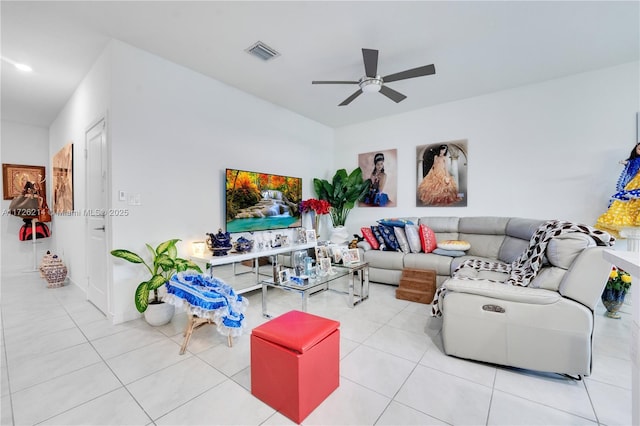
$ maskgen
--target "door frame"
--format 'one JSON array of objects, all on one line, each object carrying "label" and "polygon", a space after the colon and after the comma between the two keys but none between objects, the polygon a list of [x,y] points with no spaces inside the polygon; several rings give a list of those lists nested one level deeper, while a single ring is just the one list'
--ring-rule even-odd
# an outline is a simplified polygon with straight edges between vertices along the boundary
[{"label": "door frame", "polygon": [[[105,181],[105,208],[108,213],[111,207],[111,183],[112,179],[111,172],[111,148],[109,126],[108,113],[105,113],[94,120],[85,128],[84,135],[84,150],[83,157],[85,161],[85,213],[89,207],[87,204],[89,199],[88,194],[89,189],[88,184],[88,137],[89,133],[102,122],[103,126],[106,159],[105,164],[107,175]],[[112,245],[112,215],[106,214],[104,219],[105,221],[105,248],[104,259],[106,266],[106,276],[107,310],[105,313],[110,322],[114,322],[113,291],[113,284],[112,263],[109,255]],[[85,253],[85,284],[87,301],[91,303],[88,299],[89,279],[89,257],[88,249]],[[84,227],[85,237],[85,247],[89,246],[90,231],[89,228],[89,217],[85,215]]]}]

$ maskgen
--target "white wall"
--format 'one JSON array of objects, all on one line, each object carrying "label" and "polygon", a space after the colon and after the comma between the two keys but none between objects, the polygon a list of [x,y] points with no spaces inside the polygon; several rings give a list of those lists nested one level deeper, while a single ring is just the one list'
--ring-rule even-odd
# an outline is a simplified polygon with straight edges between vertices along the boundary
[{"label": "white wall", "polygon": [[[441,105],[391,117],[336,129],[336,145],[341,147],[334,154],[336,167],[355,169],[359,153],[398,148],[398,208],[357,208],[353,210],[346,224],[351,234],[383,217],[443,215],[466,216],[515,216],[544,219],[566,219],[592,225],[606,209],[609,197],[614,191],[621,168],[616,162],[628,156],[636,141],[636,112],[640,110],[639,64],[636,62]],[[449,141],[467,138],[469,154],[468,207],[416,207],[416,146]]]},{"label": "white wall", "polygon": [[68,269],[68,276],[71,282],[86,291],[87,285],[85,254],[86,241],[85,236],[85,217],[82,212],[86,208],[85,165],[85,133],[95,121],[107,115],[110,104],[111,56],[111,47],[107,47],[78,87],[70,99],[49,128],[50,156],[52,157],[64,146],[69,143],[73,143],[73,172],[74,212],[79,215],[53,215],[53,223],[56,233],[54,252],[62,257]]},{"label": "white wall", "polygon": [[[42,166],[46,167],[47,182],[51,175],[49,156],[48,130],[44,128],[7,121],[2,121],[0,132],[1,143],[0,148],[0,163]],[[51,245],[52,237],[36,241],[36,249],[35,260],[32,241],[19,241],[18,232],[23,223],[21,218],[5,214],[11,201],[6,199],[1,202],[2,214],[0,218],[0,239],[1,263],[3,273],[34,270],[34,265],[38,266],[42,258]],[[47,201],[50,206],[51,196],[50,190],[47,184]],[[56,233],[55,228],[51,226],[53,237]]]},{"label": "white wall", "polygon": [[[229,167],[303,177],[303,197],[312,196],[312,178],[324,174],[333,161],[333,130],[190,70],[118,41],[113,41],[101,58],[105,64],[98,64],[51,128],[52,143],[61,144],[72,139],[84,143],[84,132],[99,112],[108,109],[108,137],[111,153],[110,201],[112,209],[128,209],[129,216],[108,218],[107,229],[111,229],[112,247],[129,249],[144,254],[146,241],[154,246],[170,237],[183,239],[178,251],[183,256],[190,255],[190,242],[205,239],[205,233],[224,228],[223,177],[225,168]],[[145,278],[141,268],[109,258],[113,272],[111,315],[117,323],[138,317],[133,302],[134,287]],[[71,262],[84,272],[84,230],[78,218],[64,218],[73,234],[68,235],[60,242]],[[118,199],[118,191],[140,195],[141,205],[131,205]],[[84,175],[84,158],[80,155],[73,169],[80,174],[77,183]],[[76,199],[76,210],[85,207],[83,195]],[[71,121],[75,113],[83,112],[81,119]]]}]

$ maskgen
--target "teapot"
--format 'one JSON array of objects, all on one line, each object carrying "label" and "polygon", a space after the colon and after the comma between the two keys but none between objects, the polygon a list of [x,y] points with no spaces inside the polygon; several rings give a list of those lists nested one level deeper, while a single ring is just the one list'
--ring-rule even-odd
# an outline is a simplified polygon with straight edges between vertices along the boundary
[{"label": "teapot", "polygon": [[222,232],[222,229],[219,229],[217,234],[207,233],[207,239],[206,241],[209,249],[213,251],[214,256],[221,256],[226,255],[228,251],[232,248],[231,243],[231,238],[229,232]]}]

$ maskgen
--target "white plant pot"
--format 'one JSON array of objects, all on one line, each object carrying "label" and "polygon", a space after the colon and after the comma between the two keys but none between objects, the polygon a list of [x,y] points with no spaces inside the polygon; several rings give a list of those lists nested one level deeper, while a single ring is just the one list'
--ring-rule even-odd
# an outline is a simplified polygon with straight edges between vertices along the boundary
[{"label": "white plant pot", "polygon": [[338,226],[333,228],[330,239],[332,243],[341,245],[347,243],[349,239],[349,236],[345,226]]},{"label": "white plant pot", "polygon": [[158,304],[149,304],[144,314],[145,319],[150,325],[155,326],[159,326],[164,325],[170,322],[174,314],[175,308],[172,304],[162,302]]}]

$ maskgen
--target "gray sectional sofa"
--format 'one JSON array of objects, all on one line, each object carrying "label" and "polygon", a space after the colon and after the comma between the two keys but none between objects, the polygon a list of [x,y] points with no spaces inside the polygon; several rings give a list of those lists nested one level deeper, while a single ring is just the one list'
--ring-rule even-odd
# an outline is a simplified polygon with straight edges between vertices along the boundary
[{"label": "gray sectional sofa", "polygon": [[364,258],[370,265],[370,281],[398,285],[403,268],[431,269],[437,271],[437,285],[446,287],[445,295],[437,301],[442,314],[442,338],[444,353],[458,357],[517,367],[579,376],[591,374],[594,318],[594,311],[611,270],[611,264],[604,260],[603,253],[612,242],[609,238],[604,245],[600,234],[596,242],[593,233],[572,232],[553,235],[545,246],[540,267],[528,286],[504,285],[510,274],[467,266],[460,269],[452,276],[458,265],[466,259],[473,258],[511,263],[527,250],[532,236],[544,221],[519,218],[491,217],[423,217],[406,219],[425,224],[435,231],[437,240],[452,239],[469,241],[471,247],[463,257],[451,257],[428,253],[408,253],[372,250],[367,242],[359,242]]},{"label": "gray sectional sofa", "polygon": [[370,281],[389,284],[398,286],[403,268],[430,269],[436,271],[438,286],[451,276],[456,267],[465,260],[471,258],[478,258],[494,261],[498,260],[509,264],[518,257],[527,247],[532,235],[544,221],[532,219],[503,217],[428,217],[409,217],[403,218],[417,224],[425,224],[433,230],[438,241],[447,240],[467,240],[471,245],[465,256],[459,257],[444,256],[431,253],[409,253],[373,250],[365,240],[359,243],[364,260],[370,263],[369,275]]}]

